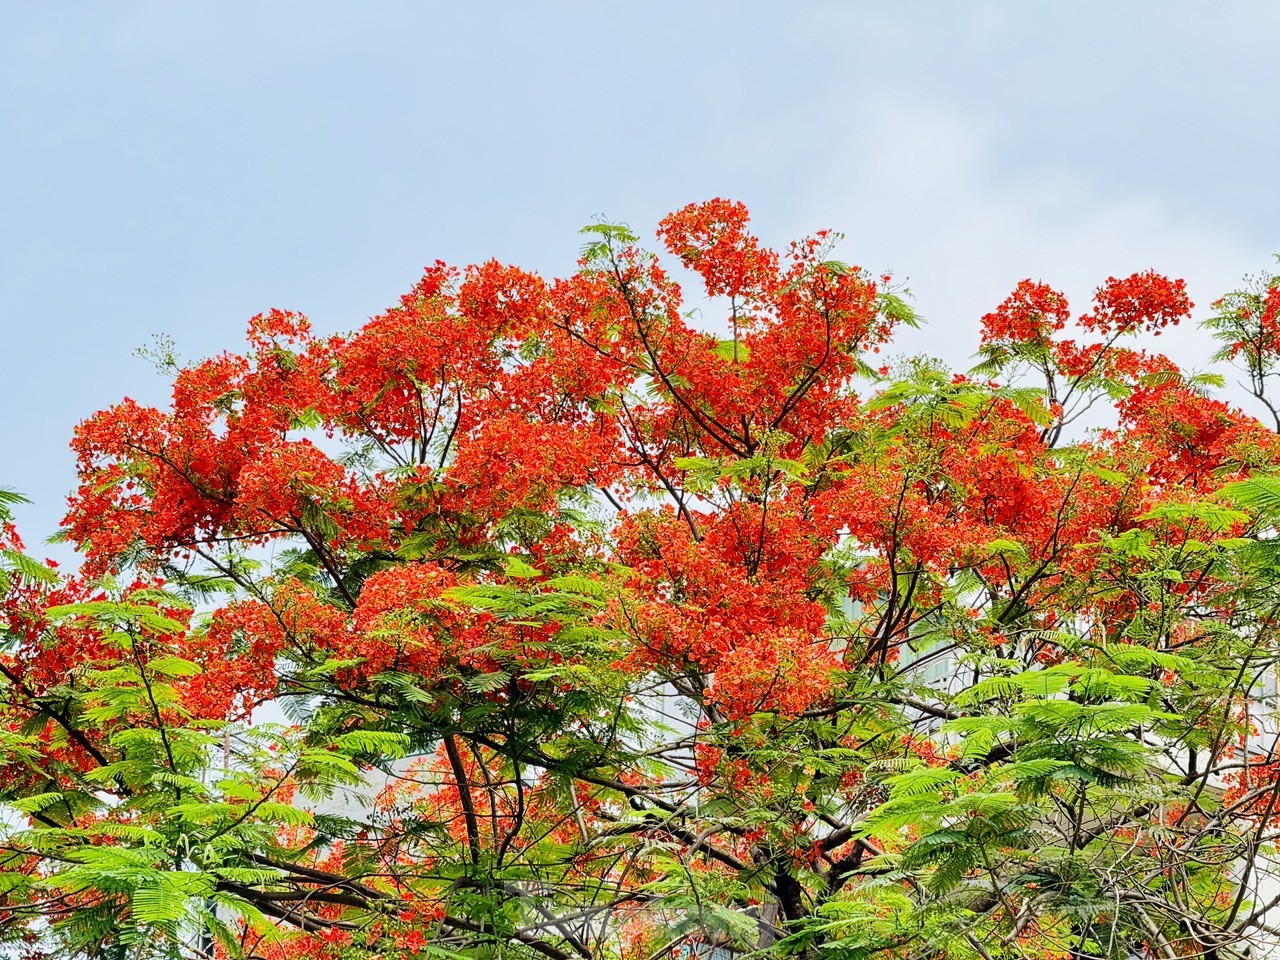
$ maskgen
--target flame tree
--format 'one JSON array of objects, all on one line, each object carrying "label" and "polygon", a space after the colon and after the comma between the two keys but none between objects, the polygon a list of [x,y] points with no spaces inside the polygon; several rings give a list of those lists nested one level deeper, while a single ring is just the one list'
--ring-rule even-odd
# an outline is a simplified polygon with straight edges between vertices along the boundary
[{"label": "flame tree", "polygon": [[[317,336],[302,315],[274,310],[251,320],[246,349],[188,365],[163,357],[173,399],[163,410],[127,400],[82,422],[73,439],[80,474],[64,526],[82,561],[70,576],[30,558],[5,514],[2,551],[0,934],[12,954],[33,957],[486,958],[661,960],[699,955],[924,958],[1240,957],[1269,934],[1268,858],[1280,824],[1280,758],[1265,701],[1278,655],[1280,443],[1272,429],[1213,395],[1219,378],[1189,375],[1142,343],[1192,314],[1184,285],[1151,272],[1105,281],[1080,315],[1049,285],[1025,280],[983,320],[976,369],[957,375],[926,359],[883,364],[897,327],[916,321],[895,283],[832,259],[830,233],[772,250],[750,234],[742,205],[717,199],[673,212],[657,228],[667,259],[701,281],[721,329],[698,329],[669,270],[623,226],[595,224],[573,274],[553,280],[493,261],[459,270],[437,262],[397,304],[348,335]],[[1277,371],[1280,282],[1267,275],[1216,303],[1208,323],[1265,406]]]}]

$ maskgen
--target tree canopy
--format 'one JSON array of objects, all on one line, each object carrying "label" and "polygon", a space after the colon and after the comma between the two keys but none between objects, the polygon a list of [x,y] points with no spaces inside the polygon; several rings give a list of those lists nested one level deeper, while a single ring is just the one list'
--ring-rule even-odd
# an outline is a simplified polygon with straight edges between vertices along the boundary
[{"label": "tree canopy", "polygon": [[[774,250],[749,233],[743,205],[715,199],[673,212],[657,227],[665,261],[622,225],[590,225],[575,272],[557,280],[498,263],[431,267],[399,302],[348,335],[318,336],[303,315],[273,309],[251,320],[245,349],[193,363],[160,356],[173,396],[163,409],[126,400],[81,422],[73,439],[79,474],[63,529],[82,561],[70,574],[31,558],[5,512],[0,558],[0,804],[0,938],[19,956],[655,960],[697,957],[928,958],[1244,957],[1270,934],[1269,858],[1280,827],[1280,756],[1271,705],[1280,653],[1280,418],[1267,425],[1220,398],[1221,377],[1183,372],[1148,340],[1193,315],[1184,283],[1149,272],[1104,281],[1082,314],[1047,284],[1026,280],[982,320],[976,367],[958,374],[929,359],[890,358],[895,329],[918,322],[900,285],[834,259],[829,232]],[[1280,362],[1280,278],[1265,274],[1214,304],[1206,323],[1270,414]],[[671,268],[702,283],[709,305],[696,316]]]}]

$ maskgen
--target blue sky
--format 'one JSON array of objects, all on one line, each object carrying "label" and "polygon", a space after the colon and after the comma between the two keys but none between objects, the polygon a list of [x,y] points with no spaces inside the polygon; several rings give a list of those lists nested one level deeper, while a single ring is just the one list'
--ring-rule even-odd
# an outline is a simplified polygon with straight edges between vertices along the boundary
[{"label": "blue sky", "polygon": [[[238,346],[248,316],[272,306],[306,311],[321,330],[349,329],[396,299],[435,258],[462,263],[493,256],[554,273],[572,269],[582,224],[601,212],[649,234],[660,215],[691,200],[727,195],[748,203],[763,237],[779,243],[825,225],[846,233],[841,258],[908,278],[929,328],[902,346],[966,362],[982,315],[1026,275],[1062,286],[1080,307],[1104,277],[1150,267],[1184,277],[1202,306],[1280,252],[1279,5],[1176,3],[463,3],[0,3],[0,368],[7,410],[0,420],[0,481],[37,501],[20,515],[30,541],[53,532],[74,474],[67,443],[76,421],[125,395],[161,403],[166,384],[132,351],[165,332],[188,358]],[[1185,330],[1161,343],[1194,365],[1206,356],[1205,340]]]}]

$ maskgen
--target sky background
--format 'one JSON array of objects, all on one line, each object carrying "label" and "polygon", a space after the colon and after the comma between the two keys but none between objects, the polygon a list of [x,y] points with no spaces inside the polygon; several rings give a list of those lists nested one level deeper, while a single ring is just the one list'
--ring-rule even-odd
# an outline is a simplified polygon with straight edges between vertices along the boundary
[{"label": "sky background", "polygon": [[[1150,267],[1185,278],[1200,309],[1280,251],[1280,3],[946,3],[352,3],[0,2],[0,483],[35,500],[18,514],[30,544],[54,531],[75,476],[67,444],[77,421],[124,396],[162,404],[167,385],[134,350],[165,333],[188,359],[239,347],[248,317],[273,306],[304,311],[322,333],[350,329],[395,301],[437,257],[458,264],[494,257],[554,274],[572,271],[582,225],[602,213],[649,238],[661,215],[690,201],[722,195],[747,202],[760,235],[777,244],[827,226],[846,234],[839,258],[907,279],[929,326],[899,346],[967,365],[982,316],[1026,276],[1063,288],[1082,311],[1099,281]],[[1211,345],[1194,330],[1180,330],[1160,343],[1189,365],[1204,367]]]}]

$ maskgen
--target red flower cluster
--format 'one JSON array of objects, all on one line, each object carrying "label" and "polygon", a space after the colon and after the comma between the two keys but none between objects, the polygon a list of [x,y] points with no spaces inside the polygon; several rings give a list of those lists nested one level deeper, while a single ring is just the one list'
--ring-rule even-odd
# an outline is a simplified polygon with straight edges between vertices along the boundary
[{"label": "red flower cluster", "polygon": [[1190,316],[1194,305],[1187,296],[1185,280],[1171,280],[1151,270],[1120,279],[1111,276],[1095,293],[1093,311],[1079,319],[1082,326],[1104,336],[1142,331],[1158,334],[1164,328]]},{"label": "red flower cluster", "polygon": [[1064,327],[1070,315],[1068,301],[1063,295],[1045,284],[1027,279],[1020,282],[1007,299],[995,310],[982,317],[982,343],[990,343],[1004,341],[1027,342],[1043,341]]}]

